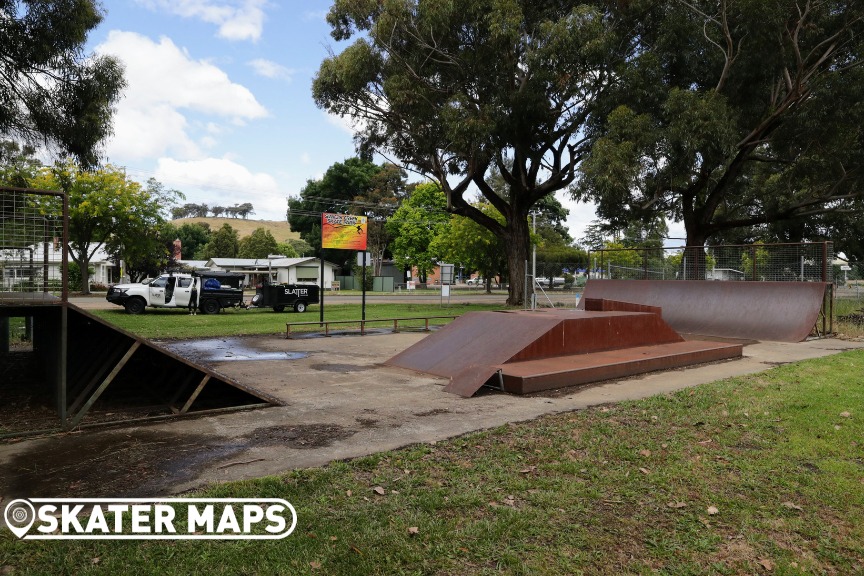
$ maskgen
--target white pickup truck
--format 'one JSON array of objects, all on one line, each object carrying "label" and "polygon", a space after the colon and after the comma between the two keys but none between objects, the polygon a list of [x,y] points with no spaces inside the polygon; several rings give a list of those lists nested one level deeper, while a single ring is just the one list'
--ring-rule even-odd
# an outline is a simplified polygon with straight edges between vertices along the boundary
[{"label": "white pickup truck", "polygon": [[141,283],[112,285],[109,289],[106,298],[109,302],[122,306],[131,314],[141,314],[147,307],[172,308],[188,308],[193,286],[196,288],[198,297],[197,307],[203,314],[216,314],[223,308],[240,306],[243,302],[243,287],[244,275],[225,272],[194,272],[190,273],[181,273],[163,274],[152,280]]},{"label": "white pickup truck", "polygon": [[543,288],[560,288],[564,286],[565,282],[565,277],[553,277],[550,281],[550,278],[544,277],[536,277],[536,284]]}]

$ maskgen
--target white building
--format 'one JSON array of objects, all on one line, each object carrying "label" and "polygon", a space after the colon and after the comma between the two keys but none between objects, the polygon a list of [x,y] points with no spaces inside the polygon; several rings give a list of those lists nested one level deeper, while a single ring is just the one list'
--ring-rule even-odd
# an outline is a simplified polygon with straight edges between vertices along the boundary
[{"label": "white building", "polygon": [[[269,279],[269,283],[304,284],[312,284],[321,285],[320,279],[321,263],[320,259],[311,257],[301,258],[283,258],[244,259],[236,258],[213,258],[207,261],[206,267],[213,271],[226,271],[242,273],[246,274],[245,285],[254,285]],[[330,289],[335,278],[335,271],[340,267],[325,260],[324,265],[324,289]]]}]

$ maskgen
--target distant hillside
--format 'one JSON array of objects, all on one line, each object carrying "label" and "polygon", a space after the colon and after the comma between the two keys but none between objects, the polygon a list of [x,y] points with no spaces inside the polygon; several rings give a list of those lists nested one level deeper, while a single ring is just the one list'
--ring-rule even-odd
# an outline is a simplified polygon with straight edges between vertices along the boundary
[{"label": "distant hillside", "polygon": [[238,232],[240,238],[251,235],[254,230],[261,227],[267,228],[278,242],[284,242],[291,239],[299,239],[301,235],[292,231],[287,221],[278,221],[243,219],[238,218],[210,217],[205,218],[197,217],[172,220],[172,223],[176,226],[180,226],[185,223],[201,222],[209,224],[211,231],[215,231],[227,223]]}]

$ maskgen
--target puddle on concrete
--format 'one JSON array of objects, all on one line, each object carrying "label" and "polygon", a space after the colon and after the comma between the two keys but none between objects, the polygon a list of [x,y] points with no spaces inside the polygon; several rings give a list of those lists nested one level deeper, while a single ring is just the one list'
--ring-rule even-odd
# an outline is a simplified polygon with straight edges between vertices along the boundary
[{"label": "puddle on concrete", "polygon": [[295,360],[308,357],[308,353],[302,352],[284,352],[264,351],[251,347],[241,338],[226,338],[169,342],[158,342],[161,346],[187,359],[205,362],[278,360]]}]

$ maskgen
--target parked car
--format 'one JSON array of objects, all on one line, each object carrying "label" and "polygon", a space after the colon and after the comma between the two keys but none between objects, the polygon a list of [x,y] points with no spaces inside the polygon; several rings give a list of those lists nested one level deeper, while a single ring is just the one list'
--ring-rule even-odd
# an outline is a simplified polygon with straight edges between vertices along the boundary
[{"label": "parked car", "polygon": [[129,314],[141,314],[147,307],[170,308],[188,308],[193,283],[198,291],[198,309],[205,314],[214,314],[227,307],[237,307],[242,305],[244,274],[224,272],[195,272],[191,274],[185,273],[163,274],[153,280],[149,279],[143,283],[118,284],[110,286],[105,297],[107,301],[124,307]]}]

